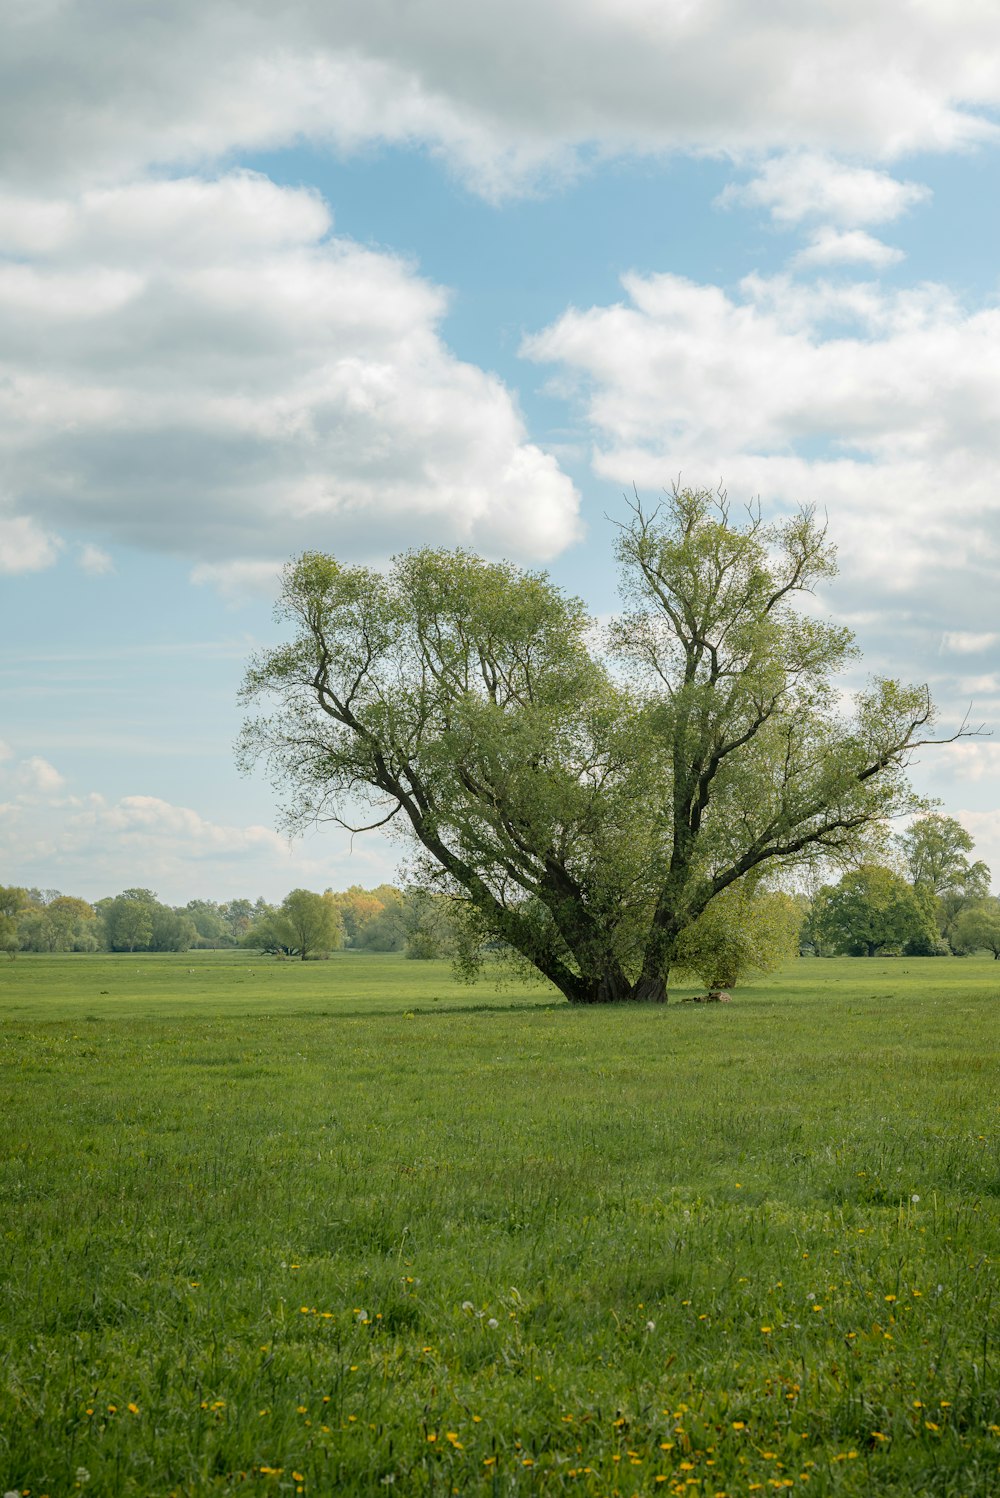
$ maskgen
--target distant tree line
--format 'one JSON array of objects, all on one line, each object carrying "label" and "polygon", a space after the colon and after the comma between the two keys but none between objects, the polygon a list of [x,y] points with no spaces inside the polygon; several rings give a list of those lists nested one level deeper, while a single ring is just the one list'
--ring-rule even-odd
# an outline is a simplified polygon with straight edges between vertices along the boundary
[{"label": "distant tree line", "polygon": [[426,959],[451,955],[455,944],[454,917],[446,897],[384,884],[368,890],[355,886],[344,892],[292,890],[278,906],[259,899],[238,898],[223,903],[198,898],[182,906],[167,906],[149,888],[131,888],[92,903],[54,890],[0,885],[0,950],[15,958],[18,952],[166,952],[243,947],[286,957],[319,958],[345,946],[373,952],[402,952],[409,957]]},{"label": "distant tree line", "polygon": [[983,861],[972,861],[973,839],[956,819],[931,813],[915,820],[907,831],[894,840],[895,866],[868,861],[845,873],[837,884],[821,886],[808,906],[801,932],[801,951],[817,955],[853,955],[963,956],[986,949],[1000,960],[1000,900],[990,894],[991,871]]},{"label": "distant tree line", "polygon": [[[1000,960],[1000,900],[990,894],[990,870],[983,861],[972,861],[973,839],[957,820],[936,813],[922,816],[888,846],[889,862],[865,861],[812,894],[788,893],[745,878],[723,893],[684,932],[675,963],[681,971],[698,977],[710,991],[732,988],[750,974],[772,971],[797,953],[818,956],[964,956],[984,949]],[[460,973],[472,978],[490,958],[517,968],[519,955],[476,924],[473,912],[458,899],[426,889],[382,884],[370,889],[355,885],[344,891],[294,889],[278,904],[241,898],[219,903],[198,898],[176,908],[162,903],[148,888],[132,888],[93,903],[57,891],[0,886],[0,952],[174,952],[242,947],[283,958],[318,959],[342,948],[374,953],[400,953],[415,960],[451,957]],[[531,902],[525,902],[524,919],[531,919]]]}]

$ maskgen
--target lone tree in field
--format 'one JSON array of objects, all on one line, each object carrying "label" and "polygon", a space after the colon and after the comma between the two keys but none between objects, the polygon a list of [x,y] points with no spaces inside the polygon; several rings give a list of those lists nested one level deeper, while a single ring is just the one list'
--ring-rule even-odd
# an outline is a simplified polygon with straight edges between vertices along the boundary
[{"label": "lone tree in field", "polygon": [[274,710],[246,724],[240,753],[245,768],[263,756],[284,799],[289,828],[329,819],[344,825],[359,802],[371,808],[370,827],[392,824],[419,846],[429,878],[464,901],[470,920],[528,960],[574,1003],[663,1000],[682,934],[722,891],[795,861],[856,855],[876,823],[917,806],[904,771],[934,717],[926,688],[877,680],[845,717],[833,678],[855,654],[850,632],[797,612],[795,598],[835,572],[834,552],[811,510],[770,526],[756,514],[736,525],[724,497],[684,489],[650,513],[636,503],[617,537],[627,610],[608,631],[606,659],[593,652],[587,609],[540,574],[459,551],[425,549],[400,556],[386,575],[310,552],[286,569],[278,613],[296,632],[290,643],[254,658],[244,684],[244,700],[269,699]]}]

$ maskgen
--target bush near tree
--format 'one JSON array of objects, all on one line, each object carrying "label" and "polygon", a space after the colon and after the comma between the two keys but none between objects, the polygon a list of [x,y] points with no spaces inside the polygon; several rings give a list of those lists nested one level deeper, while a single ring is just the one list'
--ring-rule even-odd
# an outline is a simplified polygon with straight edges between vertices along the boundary
[{"label": "bush near tree", "polygon": [[754,889],[745,885],[736,885],[725,891],[684,932],[679,945],[677,967],[695,973],[711,992],[732,989],[752,973],[763,974],[775,971],[798,954],[802,911],[793,898],[782,892]]},{"label": "bush near tree", "polygon": [[955,919],[952,930],[952,939],[956,951],[960,954],[972,953],[978,950],[989,950],[996,960],[1000,960],[1000,901],[992,896],[962,910]]},{"label": "bush near tree", "polygon": [[343,945],[343,927],[340,911],[331,892],[320,894],[296,888],[288,894],[278,908],[272,907],[261,913],[243,938],[243,945],[254,950],[305,960],[326,956]]}]

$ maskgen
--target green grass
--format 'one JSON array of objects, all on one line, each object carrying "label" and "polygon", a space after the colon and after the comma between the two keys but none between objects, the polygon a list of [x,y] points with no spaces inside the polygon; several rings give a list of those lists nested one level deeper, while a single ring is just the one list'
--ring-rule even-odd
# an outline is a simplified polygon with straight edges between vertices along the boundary
[{"label": "green grass", "polygon": [[0,969],[0,1091],[5,1143],[0,1171],[0,1489],[41,1495],[302,1494],[816,1494],[991,1495],[1000,1490],[1000,1090],[1000,966],[986,960],[802,961],[780,976],[740,990],[733,1005],[571,1010],[542,989],[462,989],[442,965],[341,954],[326,964],[278,963],[237,953],[23,958]]}]

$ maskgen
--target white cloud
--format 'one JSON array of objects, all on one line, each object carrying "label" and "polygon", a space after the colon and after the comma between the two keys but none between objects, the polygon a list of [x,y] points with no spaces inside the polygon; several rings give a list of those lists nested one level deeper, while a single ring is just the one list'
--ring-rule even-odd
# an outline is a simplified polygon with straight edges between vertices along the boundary
[{"label": "white cloud", "polygon": [[778,503],[817,502],[835,518],[834,533],[852,559],[852,569],[881,599],[932,576],[941,598],[952,592],[956,615],[937,621],[940,628],[978,632],[992,622],[995,570],[1000,561],[1000,504],[993,481],[1000,419],[1000,311],[993,307],[965,313],[941,287],[892,292],[870,285],[801,285],[784,278],[746,278],[737,297],[672,275],[625,277],[626,303],[567,313],[524,345],[529,357],[557,365],[557,386],[580,399],[593,436],[595,470],[618,483],[656,489],[680,471],[691,481],[715,482],[721,474],[736,495],[762,493]]},{"label": "white cloud", "polygon": [[377,883],[391,876],[392,862],[379,844],[352,853],[347,837],[334,833],[293,842],[260,824],[234,825],[215,821],[196,810],[147,794],[129,794],[112,801],[99,793],[70,794],[63,776],[46,761],[35,755],[15,763],[0,763],[0,860],[9,882],[58,888],[92,899],[135,885],[154,888],[167,903],[183,903],[192,898],[263,892],[268,899],[279,899],[297,883],[320,889],[335,884],[346,888],[351,882]]},{"label": "white cloud", "polygon": [[991,871],[993,890],[996,891],[1000,885],[1000,810],[995,809],[985,810],[962,809],[955,814],[957,818],[972,835],[975,841],[975,858],[986,862]]},{"label": "white cloud", "polygon": [[[529,442],[516,403],[499,379],[452,356],[437,332],[447,295],[398,258],[329,235],[328,209],[312,192],[279,188],[259,175],[239,172],[219,180],[146,182],[40,205],[36,219],[47,227],[29,253],[21,233],[21,260],[0,264],[0,449],[12,507],[29,494],[36,522],[5,521],[17,545],[3,549],[6,568],[46,565],[54,557],[50,528],[68,525],[210,563],[237,561],[254,568],[309,545],[345,551],[446,539],[532,559],[550,559],[578,535],[578,497],[555,459]],[[20,202],[0,217],[16,225]]]},{"label": "white cloud", "polygon": [[81,570],[91,576],[101,576],[113,573],[115,569],[113,560],[109,553],[91,543],[86,543],[80,548],[77,558],[77,564]]},{"label": "white cloud", "polygon": [[[7,9],[0,70],[0,172],[22,182],[120,179],[152,164],[216,161],[237,150],[280,147],[304,138],[348,150],[371,141],[426,145],[443,154],[481,192],[501,194],[554,171],[572,170],[583,152],[689,150],[745,153],[797,148],[886,159],[919,149],[949,149],[997,135],[991,112],[1000,100],[1000,59],[993,8],[978,1],[884,0],[876,6],[820,0],[808,5],[749,5],[743,0],[664,4],[637,0],[431,0],[418,6],[383,0],[289,0],[279,7],[210,0],[174,0],[167,12],[114,0],[95,5],[40,2]],[[29,229],[37,238],[59,230],[44,214]]]},{"label": "white cloud", "polygon": [[931,192],[924,184],[898,180],[885,171],[845,164],[819,152],[796,151],[777,156],[766,162],[757,175],[745,184],[729,184],[717,201],[721,207],[736,203],[767,208],[776,223],[788,227],[815,218],[844,227],[890,222],[912,207],[930,198]]},{"label": "white cloud", "polygon": [[65,783],[64,778],[48,761],[39,756],[32,756],[21,762],[16,773],[15,782],[25,796],[33,798],[37,796],[44,798],[49,797],[61,791]]},{"label": "white cloud", "polygon": [[841,231],[825,225],[811,235],[811,243],[794,257],[793,264],[800,267],[839,265],[870,265],[880,268],[897,263],[905,258],[904,252],[859,229]]},{"label": "white cloud", "polygon": [[199,564],[191,569],[190,581],[199,586],[207,585],[213,587],[225,598],[231,602],[237,602],[252,596],[274,597],[278,589],[283,563],[276,561],[243,561]]},{"label": "white cloud", "polygon": [[942,651],[963,654],[979,653],[990,649],[1000,643],[1000,633],[993,631],[980,632],[956,631],[946,631],[942,638],[941,647]]},{"label": "white cloud", "polygon": [[976,739],[962,741],[952,746],[950,753],[953,771],[960,780],[979,782],[986,780],[995,784],[1000,776],[1000,743]]},{"label": "white cloud", "polygon": [[[736,506],[758,494],[772,516],[803,503],[817,505],[840,552],[841,576],[815,605],[857,628],[866,670],[928,683],[947,723],[955,725],[972,698],[975,719],[996,728],[996,578],[1000,569],[1000,502],[995,483],[1000,425],[1000,312],[994,306],[967,312],[941,287],[894,291],[875,285],[746,278],[737,295],[670,275],[624,278],[626,297],[620,304],[570,311],[525,344],[526,355],[554,366],[553,387],[575,402],[592,443],[592,466],[599,477],[652,498],[674,479],[697,486],[725,482]],[[1000,765],[993,754],[964,745],[920,755],[913,774],[921,792],[955,801],[955,774],[976,781],[976,799],[993,799]],[[942,638],[965,645],[992,637],[993,652],[977,662],[979,682],[962,681],[940,653]]]},{"label": "white cloud", "polygon": [[61,546],[60,539],[38,526],[32,518],[17,514],[5,516],[0,509],[0,574],[13,574],[43,570],[54,564]]}]

